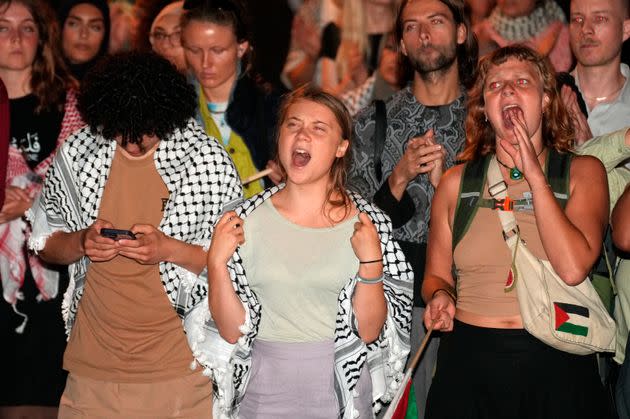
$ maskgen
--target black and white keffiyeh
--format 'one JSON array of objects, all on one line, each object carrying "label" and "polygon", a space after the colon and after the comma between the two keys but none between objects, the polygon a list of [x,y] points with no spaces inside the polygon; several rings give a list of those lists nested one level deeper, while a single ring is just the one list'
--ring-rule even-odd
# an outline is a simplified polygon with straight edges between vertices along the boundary
[{"label": "black and white keffiyeh", "polygon": [[[161,140],[154,155],[156,167],[170,194],[159,229],[166,235],[187,243],[208,247],[213,227],[226,204],[242,197],[242,187],[232,162],[224,148],[213,138],[209,138],[192,118],[185,128],[176,130],[169,138]],[[27,215],[34,228],[28,245],[35,251],[43,249],[47,238],[56,231],[74,232],[89,227],[97,218],[102,196],[116,147],[116,142],[91,133],[88,127],[73,133],[60,149],[48,173],[42,193]],[[207,277],[204,270],[201,275],[196,275],[175,264],[162,261],[159,265],[160,276],[166,293],[175,310],[185,323],[185,318],[207,294]],[[73,325],[80,300],[83,293],[89,259],[85,257],[69,266],[70,283],[63,302],[62,311],[68,336]]]},{"label": "black and white keffiyeh", "polygon": [[553,23],[557,21],[565,23],[566,19],[564,13],[555,0],[545,0],[538,6],[529,15],[517,17],[510,17],[503,14],[499,6],[495,7],[488,18],[492,26],[501,37],[511,42],[527,41],[538,36],[544,31]]},{"label": "black and white keffiyeh", "polygon": [[[375,225],[380,236],[384,262],[384,288],[388,311],[387,318],[379,339],[367,346],[359,337],[356,320],[352,306],[352,297],[357,278],[349,278],[339,296],[334,338],[335,354],[335,389],[339,406],[339,417],[345,419],[358,418],[358,411],[354,406],[355,388],[362,368],[367,364],[371,375],[373,390],[372,399],[375,413],[391,399],[402,379],[404,365],[409,351],[409,338],[411,318],[413,273],[399,246],[392,238],[391,223],[387,215],[354,192],[350,194],[351,198],[359,211],[366,213]],[[187,326],[193,351],[202,364],[206,366],[205,373],[212,376],[217,386],[214,396],[214,418],[238,418],[238,407],[246,390],[250,375],[252,345],[257,336],[261,313],[261,307],[256,295],[250,290],[238,248],[228,265],[234,288],[245,308],[246,318],[240,329],[243,334],[236,344],[230,344],[221,338],[208,310],[199,309],[187,319],[194,323]],[[265,191],[247,200],[236,209],[238,216],[245,218],[283,186],[279,186]],[[205,300],[199,307],[206,306]]]}]

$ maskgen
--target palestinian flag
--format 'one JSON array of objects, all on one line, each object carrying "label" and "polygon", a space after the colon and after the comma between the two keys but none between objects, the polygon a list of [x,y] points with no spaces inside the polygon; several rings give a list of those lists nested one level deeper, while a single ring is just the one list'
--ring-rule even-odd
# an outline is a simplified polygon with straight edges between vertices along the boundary
[{"label": "palestinian flag", "polygon": [[587,336],[588,332],[589,316],[589,312],[588,308],[581,306],[566,303],[554,302],[555,314],[555,330],[581,336]]}]

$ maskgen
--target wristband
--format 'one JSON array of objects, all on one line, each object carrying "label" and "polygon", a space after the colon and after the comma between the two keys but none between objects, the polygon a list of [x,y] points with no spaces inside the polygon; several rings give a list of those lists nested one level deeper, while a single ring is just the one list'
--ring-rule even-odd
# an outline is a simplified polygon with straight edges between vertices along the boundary
[{"label": "wristband", "polygon": [[363,261],[359,260],[359,263],[362,264],[368,264],[382,262],[382,257],[381,259],[377,259],[373,260]]},{"label": "wristband", "polygon": [[451,291],[445,288],[437,288],[433,293],[431,299],[433,299],[438,292],[442,291],[446,293],[453,301],[455,304],[456,302],[456,295]]},{"label": "wristband", "polygon": [[370,285],[375,284],[382,283],[384,278],[384,276],[382,273],[379,277],[372,279],[367,279],[363,278],[358,274],[356,275],[358,283],[368,284]]}]

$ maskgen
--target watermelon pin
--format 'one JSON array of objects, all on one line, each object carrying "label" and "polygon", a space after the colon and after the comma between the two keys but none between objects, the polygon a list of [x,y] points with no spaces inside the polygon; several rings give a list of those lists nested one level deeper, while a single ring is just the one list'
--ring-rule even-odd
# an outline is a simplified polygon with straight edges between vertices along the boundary
[{"label": "watermelon pin", "polygon": [[517,242],[512,256],[511,267],[510,271],[509,271],[506,283],[504,287],[504,292],[507,293],[512,291],[518,278],[518,271],[515,262],[516,255],[520,241],[520,231],[517,238]]},{"label": "watermelon pin", "polygon": [[513,268],[508,272],[507,280],[504,287],[504,292],[511,292],[514,288],[515,283],[516,279],[516,275],[513,273],[517,271]]}]

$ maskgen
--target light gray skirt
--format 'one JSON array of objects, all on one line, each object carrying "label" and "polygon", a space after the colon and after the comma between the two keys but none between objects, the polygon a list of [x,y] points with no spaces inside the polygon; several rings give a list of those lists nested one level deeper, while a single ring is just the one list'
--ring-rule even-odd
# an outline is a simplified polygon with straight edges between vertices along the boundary
[{"label": "light gray skirt", "polygon": [[[334,342],[330,340],[321,342],[293,343],[255,341],[252,350],[252,369],[249,383],[239,410],[239,418],[244,419],[318,418],[325,419],[334,419],[339,417],[339,410],[334,388]],[[371,397],[371,381],[366,362],[356,388],[359,396],[354,399],[355,407],[359,410],[360,418],[372,418]]]}]

